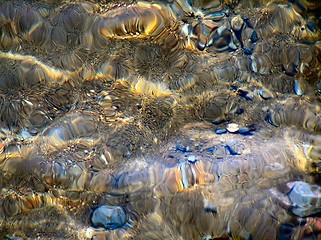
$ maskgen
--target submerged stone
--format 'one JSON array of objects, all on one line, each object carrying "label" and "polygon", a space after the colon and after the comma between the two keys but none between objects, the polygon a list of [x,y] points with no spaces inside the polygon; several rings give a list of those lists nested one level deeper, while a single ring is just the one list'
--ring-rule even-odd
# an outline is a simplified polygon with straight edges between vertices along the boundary
[{"label": "submerged stone", "polygon": [[293,207],[292,212],[297,215],[301,217],[303,217],[318,213],[321,211],[321,189],[320,187],[316,185],[312,185],[308,183],[300,181],[297,181],[292,189],[289,194],[289,197],[293,205]]},{"label": "submerged stone", "polygon": [[118,206],[114,206],[102,205],[94,210],[94,211],[91,218],[92,225],[95,227],[103,227],[106,229],[111,230],[119,228],[123,226],[126,222],[126,215],[123,209],[124,208],[122,208]]},{"label": "submerged stone", "polygon": [[215,130],[215,133],[218,134],[222,134],[227,133],[227,130],[224,128],[219,128]]},{"label": "submerged stone", "polygon": [[299,81],[298,80],[294,80],[294,84],[293,87],[294,85],[294,90],[295,94],[300,96],[304,94],[303,90],[302,89]]},{"label": "submerged stone", "polygon": [[228,124],[226,129],[231,133],[234,133],[238,131],[239,129],[239,125],[234,123],[229,123],[231,124]]},{"label": "submerged stone", "polygon": [[256,130],[254,128],[250,128],[244,127],[245,128],[240,128],[237,133],[241,134],[242,135],[247,136],[252,135],[252,132]]}]

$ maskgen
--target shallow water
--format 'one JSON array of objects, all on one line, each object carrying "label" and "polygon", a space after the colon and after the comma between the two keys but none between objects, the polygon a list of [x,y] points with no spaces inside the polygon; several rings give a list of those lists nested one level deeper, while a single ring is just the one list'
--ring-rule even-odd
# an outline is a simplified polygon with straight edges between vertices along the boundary
[{"label": "shallow water", "polygon": [[149,2],[123,1],[107,1],[21,0],[11,1],[1,0],[0,8],[0,237],[10,239],[321,239],[321,191],[320,187],[321,141],[321,3],[310,0],[242,0],[238,1],[224,0],[166,0]]}]

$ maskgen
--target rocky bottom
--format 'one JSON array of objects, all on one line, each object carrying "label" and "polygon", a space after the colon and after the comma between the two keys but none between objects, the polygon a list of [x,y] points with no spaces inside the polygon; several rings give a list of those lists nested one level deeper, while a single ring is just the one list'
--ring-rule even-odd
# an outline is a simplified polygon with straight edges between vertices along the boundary
[{"label": "rocky bottom", "polygon": [[198,0],[127,1],[2,0],[0,6],[0,239],[204,239],[321,239],[321,97],[321,6],[318,1],[306,0],[276,1],[258,0],[242,1],[214,0],[210,1]]}]

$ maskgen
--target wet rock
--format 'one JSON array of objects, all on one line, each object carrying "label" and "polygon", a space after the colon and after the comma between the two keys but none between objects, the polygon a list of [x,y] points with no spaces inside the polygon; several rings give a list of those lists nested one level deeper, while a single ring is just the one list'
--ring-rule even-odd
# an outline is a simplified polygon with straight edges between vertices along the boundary
[{"label": "wet rock", "polygon": [[224,128],[217,128],[215,131],[216,134],[223,134],[227,133],[227,130]]},{"label": "wet rock", "polygon": [[231,41],[233,41],[231,32],[226,28],[224,26],[220,26],[215,32],[213,36],[212,45],[220,52],[225,51],[230,48],[231,49],[235,50],[234,49],[235,44]]},{"label": "wet rock", "polygon": [[239,88],[238,92],[240,96],[245,98],[247,100],[252,100],[253,99],[253,95],[251,94],[247,91],[240,89]]},{"label": "wet rock", "polygon": [[275,113],[271,112],[268,112],[267,116],[265,118],[266,121],[270,124],[275,127],[279,127],[279,123],[276,122],[275,117]]},{"label": "wet rock", "polygon": [[197,161],[195,155],[189,155],[188,157],[188,161],[191,163],[195,163]]},{"label": "wet rock", "polygon": [[229,141],[226,145],[225,147],[226,149],[230,154],[231,155],[240,155],[242,151],[242,150],[239,145],[237,141]]},{"label": "wet rock", "polygon": [[253,31],[251,37],[251,42],[253,43],[258,41],[258,36],[256,31]]},{"label": "wet rock", "polygon": [[292,212],[297,215],[301,217],[303,217],[318,213],[321,211],[321,189],[320,187],[316,185],[312,185],[308,183],[300,181],[296,181],[292,189],[289,194],[289,197],[293,205],[293,207]]},{"label": "wet rock", "polygon": [[247,136],[252,135],[252,132],[256,130],[254,128],[250,128],[244,127],[245,128],[240,128],[237,133],[241,134],[242,135]]},{"label": "wet rock", "polygon": [[216,119],[211,122],[215,125],[218,125],[224,122],[226,120],[222,119]]},{"label": "wet rock", "polygon": [[122,208],[118,206],[114,206],[102,205],[94,210],[94,211],[91,218],[92,225],[95,227],[103,227],[106,229],[111,230],[119,228],[123,226],[126,222],[126,215],[123,209],[124,208]]},{"label": "wet rock", "polygon": [[293,85],[295,94],[301,96],[305,93],[303,91],[302,89],[299,81],[298,80],[294,80],[294,84]]},{"label": "wet rock", "polygon": [[254,52],[252,50],[246,47],[244,47],[243,51],[244,49],[244,54],[249,55],[250,55]]}]

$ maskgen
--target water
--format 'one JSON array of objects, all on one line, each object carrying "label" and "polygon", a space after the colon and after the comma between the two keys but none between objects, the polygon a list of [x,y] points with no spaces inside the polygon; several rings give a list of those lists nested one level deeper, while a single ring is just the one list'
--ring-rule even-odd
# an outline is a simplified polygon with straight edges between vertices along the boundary
[{"label": "water", "polygon": [[0,237],[11,239],[319,239],[321,217],[320,167],[321,149],[320,91],[321,69],[321,3],[312,0],[280,1],[255,0],[247,1],[200,1],[167,0],[153,2],[97,1],[3,1],[0,6]]}]

